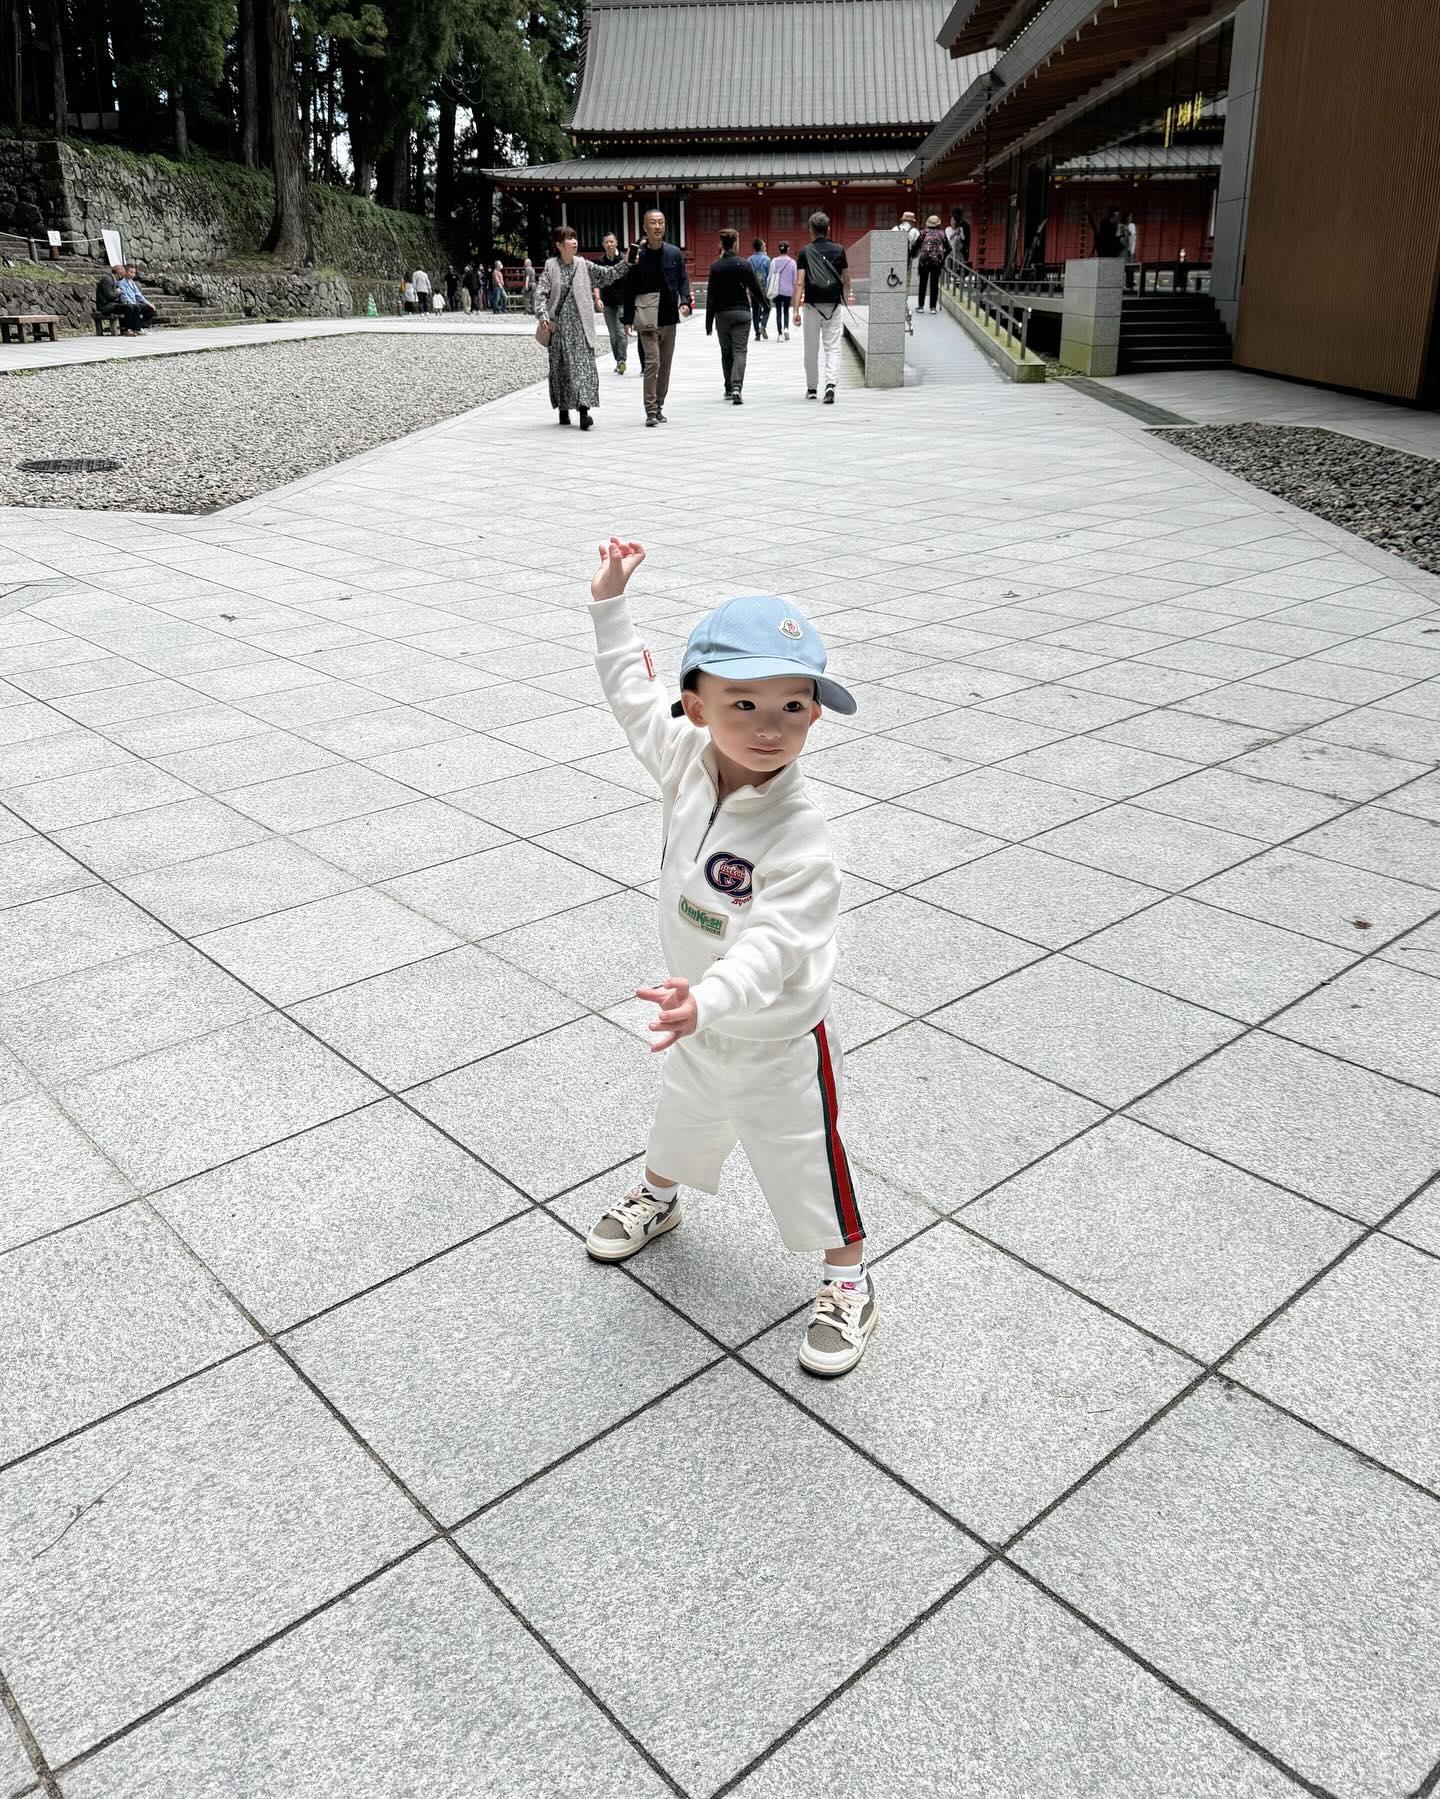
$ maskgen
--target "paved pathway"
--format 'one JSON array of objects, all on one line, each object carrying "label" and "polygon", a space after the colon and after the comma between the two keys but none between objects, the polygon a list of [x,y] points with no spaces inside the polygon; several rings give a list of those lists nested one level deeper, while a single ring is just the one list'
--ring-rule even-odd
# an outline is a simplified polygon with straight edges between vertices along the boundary
[{"label": "paved pathway", "polygon": [[[721,408],[713,347],[689,329],[666,429],[642,429],[637,382],[606,376],[598,431],[561,434],[535,389],[216,517],[0,514],[0,1270],[0,1667],[18,1735],[0,1720],[0,1788],[76,1799],[448,1795],[1133,1799],[1430,1793],[1440,1755],[1440,1192],[1440,688],[1439,583],[1198,463],[1074,392],[984,380],[805,404],[795,342],[756,348],[746,410]],[[628,1271],[589,1265],[578,1233],[633,1175],[657,1073],[630,990],[655,971],[656,800],[598,699],[583,607],[592,542],[613,525],[653,546],[634,600],[664,674],[700,608],[763,582],[801,594],[862,701],[854,726],[822,723],[807,758],[849,875],[836,1012],[848,1046],[847,1134],[877,1257],[883,1323],[857,1376],[820,1387],[794,1364],[811,1262],[781,1253],[744,1167]]]},{"label": "paved pathway", "polygon": [[1413,408],[1353,394],[1338,392],[1238,369],[1124,375],[1107,379],[1102,385],[1108,392],[1144,401],[1198,424],[1249,422],[1303,425],[1325,428],[1440,460],[1440,412]]}]

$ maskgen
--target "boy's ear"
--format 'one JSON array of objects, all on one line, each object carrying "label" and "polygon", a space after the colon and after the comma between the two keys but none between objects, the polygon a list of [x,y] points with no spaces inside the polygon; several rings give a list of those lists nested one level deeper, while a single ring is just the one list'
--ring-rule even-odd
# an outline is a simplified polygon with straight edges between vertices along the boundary
[{"label": "boy's ear", "polygon": [[695,690],[684,690],[680,697],[680,703],[686,717],[692,725],[703,728],[705,724],[703,704]]}]

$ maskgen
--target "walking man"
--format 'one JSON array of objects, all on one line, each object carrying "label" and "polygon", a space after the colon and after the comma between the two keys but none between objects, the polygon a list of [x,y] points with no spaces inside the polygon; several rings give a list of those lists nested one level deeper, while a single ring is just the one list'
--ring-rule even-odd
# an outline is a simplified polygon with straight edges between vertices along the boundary
[{"label": "walking man", "polygon": [[824,357],[824,404],[834,404],[839,377],[842,330],[841,304],[852,305],[852,287],[845,251],[829,238],[829,218],[819,210],[809,217],[813,241],[800,252],[793,310],[802,322],[807,399],[817,398],[822,348]]},{"label": "walking man", "polygon": [[727,227],[720,232],[721,256],[710,268],[707,286],[706,335],[719,331],[724,397],[741,406],[749,338],[754,310],[764,295],[752,258],[743,261],[738,254],[738,231]]},{"label": "walking man", "polygon": [[[628,333],[620,315],[624,298],[625,278],[620,278],[602,290],[603,314],[617,374],[622,375],[626,372]],[[599,262],[602,267],[611,268],[623,261],[616,235],[612,232],[606,233],[602,241],[602,252]]]},{"label": "walking man", "polygon": [[430,274],[423,268],[418,268],[413,272],[412,279],[416,308],[418,312],[429,314],[432,308],[431,296],[432,292]]},{"label": "walking man", "polygon": [[767,288],[772,265],[764,240],[756,236],[752,241],[752,253],[747,260],[757,278],[758,290],[758,300],[752,301],[753,326],[756,339],[768,338],[768,322],[770,310]]},{"label": "walking man", "polygon": [[666,215],[657,209],[646,212],[643,221],[644,242],[630,250],[631,270],[625,281],[624,324],[635,325],[642,349],[644,398],[647,427],[667,422],[663,408],[668,390],[678,320],[690,317],[693,305],[684,255],[677,246],[665,242]]}]

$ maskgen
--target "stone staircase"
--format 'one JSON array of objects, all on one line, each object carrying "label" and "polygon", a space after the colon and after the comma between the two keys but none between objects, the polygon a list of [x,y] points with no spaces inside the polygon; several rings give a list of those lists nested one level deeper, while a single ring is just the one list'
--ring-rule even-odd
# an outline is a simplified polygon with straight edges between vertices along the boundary
[{"label": "stone staircase", "polygon": [[1231,366],[1231,342],[1223,322],[1209,294],[1125,294],[1122,304],[1118,370],[1120,374]]},{"label": "stone staircase", "polygon": [[[141,270],[141,284],[157,314],[152,327],[175,328],[222,325],[247,322],[245,314],[220,307],[193,296],[165,291],[163,275],[148,275]],[[92,286],[106,270],[106,265],[96,260],[66,255],[58,261],[43,260],[38,266],[46,270],[62,273],[67,279],[82,286]],[[8,261],[18,275],[35,266],[30,255],[30,240],[21,236],[0,231],[0,258]]]}]

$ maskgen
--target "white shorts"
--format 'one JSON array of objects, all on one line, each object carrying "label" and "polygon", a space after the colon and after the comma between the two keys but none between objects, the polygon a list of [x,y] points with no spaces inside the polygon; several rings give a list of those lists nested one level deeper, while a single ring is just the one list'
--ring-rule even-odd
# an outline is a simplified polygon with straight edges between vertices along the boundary
[{"label": "white shorts", "polygon": [[826,1022],[802,1038],[769,1043],[704,1031],[682,1039],[666,1052],[661,1092],[645,1158],[654,1175],[711,1193],[717,1192],[723,1164],[738,1141],[744,1149],[788,1250],[826,1250],[862,1240],[864,1234],[846,1154],[838,1129],[843,1057],[838,1040]]}]

